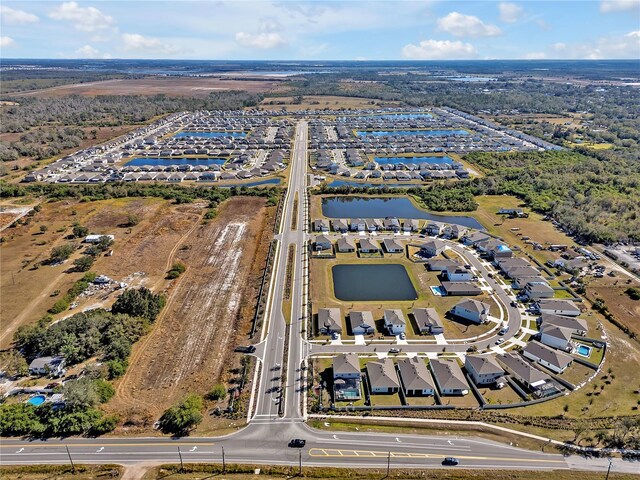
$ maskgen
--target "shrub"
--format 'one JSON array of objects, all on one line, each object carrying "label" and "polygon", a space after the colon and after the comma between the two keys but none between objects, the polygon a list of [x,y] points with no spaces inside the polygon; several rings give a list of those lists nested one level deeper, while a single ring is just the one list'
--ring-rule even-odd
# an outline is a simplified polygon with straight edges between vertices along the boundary
[{"label": "shrub", "polygon": [[88,271],[92,267],[94,262],[94,258],[89,255],[84,255],[73,262],[76,270],[82,272]]},{"label": "shrub", "polygon": [[227,390],[224,384],[216,384],[213,388],[208,394],[207,397],[212,400],[219,400],[225,397],[227,393]]},{"label": "shrub", "polygon": [[60,262],[68,259],[75,250],[75,245],[72,243],[67,243],[67,244],[59,246],[53,248],[50,255],[49,262],[52,263]]},{"label": "shrub", "polygon": [[73,227],[72,234],[74,238],[80,238],[85,237],[89,234],[89,229],[86,227],[80,225],[76,223]]},{"label": "shrub", "polygon": [[192,393],[187,395],[181,402],[176,405],[171,407],[165,411],[159,421],[161,430],[165,433],[178,434],[184,434],[201,422],[203,417],[201,411],[203,407],[202,397]]},{"label": "shrub", "polygon": [[107,403],[115,394],[115,389],[111,383],[101,379],[98,379],[94,381],[98,398],[100,403]]},{"label": "shrub", "polygon": [[167,274],[166,278],[169,279],[174,279],[179,277],[186,270],[186,266],[180,262],[177,262],[172,265],[171,269],[167,272]]}]

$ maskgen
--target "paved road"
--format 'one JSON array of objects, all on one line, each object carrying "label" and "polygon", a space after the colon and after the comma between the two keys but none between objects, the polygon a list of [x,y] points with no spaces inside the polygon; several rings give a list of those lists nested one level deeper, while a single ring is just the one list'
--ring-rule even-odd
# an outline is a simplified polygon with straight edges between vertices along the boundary
[{"label": "paved road", "polygon": [[[151,463],[178,463],[181,455],[184,462],[221,462],[223,447],[226,462],[280,465],[297,465],[301,457],[303,466],[385,467],[391,454],[391,467],[439,467],[446,456],[454,456],[460,460],[460,468],[513,469],[536,470],[571,469],[606,470],[609,462],[605,459],[587,459],[528,451],[483,439],[368,433],[329,432],[314,430],[301,423],[279,421],[268,425],[253,425],[235,434],[217,438],[189,438],[176,440],[168,438],[105,439],[75,439],[26,442],[12,439],[3,440],[0,449],[2,462],[8,464],[30,464],[34,463],[65,464],[70,462],[66,447],[75,463],[114,463],[128,465],[144,462]],[[639,464],[615,459],[612,472],[638,473]],[[301,451],[287,447],[288,440],[295,437],[306,438],[307,444]]]},{"label": "paved road", "polygon": [[[347,467],[386,467],[390,455],[392,467],[440,467],[443,457],[454,456],[460,460],[460,467],[494,469],[498,468],[533,470],[565,469],[606,470],[608,463],[606,459],[590,460],[575,456],[567,457],[526,450],[482,439],[369,433],[328,432],[312,429],[304,423],[304,411],[300,408],[304,384],[300,368],[311,347],[301,336],[306,320],[304,306],[307,300],[307,261],[305,249],[307,214],[305,202],[308,126],[302,119],[296,128],[296,142],[292,153],[290,181],[277,241],[274,266],[267,304],[267,316],[261,342],[256,353],[261,359],[262,369],[258,379],[249,426],[226,437],[173,439],[164,437],[123,439],[109,438],[32,441],[17,439],[3,439],[0,445],[0,464],[60,464],[69,462],[68,450],[75,463],[114,463],[126,465],[140,463],[178,463],[181,455],[185,462],[221,462],[224,447],[226,462],[242,463],[296,465],[301,458],[303,465],[321,465]],[[290,326],[281,312],[286,276],[287,251],[290,244],[296,245]],[[508,311],[512,336],[520,324],[519,311],[509,307],[509,299],[499,287],[496,292]],[[638,473],[638,464],[615,459],[612,471]],[[291,438],[305,438],[307,443],[304,449],[298,450],[286,447]],[[286,328],[290,333],[287,372],[277,368],[284,364]],[[278,411],[278,391],[282,387],[285,395],[281,418]],[[404,345],[402,351],[425,351],[425,346]],[[484,268],[475,258],[466,254],[468,261],[482,272]],[[291,229],[293,215],[297,215],[297,228]],[[460,346],[449,345],[449,349],[467,348],[469,344]],[[353,346],[348,346],[349,351],[359,350]],[[299,200],[295,208],[295,192]],[[492,288],[498,286],[490,280]],[[283,372],[285,381],[281,384]]]}]

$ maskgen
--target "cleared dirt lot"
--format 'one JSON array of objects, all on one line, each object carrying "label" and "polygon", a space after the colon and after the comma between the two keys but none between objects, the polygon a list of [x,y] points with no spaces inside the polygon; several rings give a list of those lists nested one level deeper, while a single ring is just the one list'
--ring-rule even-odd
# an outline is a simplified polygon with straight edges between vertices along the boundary
[{"label": "cleared dirt lot", "polygon": [[37,96],[49,97],[75,95],[95,96],[102,95],[153,95],[164,94],[174,96],[207,96],[211,92],[226,90],[244,90],[252,92],[266,92],[271,90],[282,82],[275,80],[247,80],[225,79],[212,77],[200,78],[187,78],[183,77],[173,78],[150,77],[141,79],[122,79],[108,80],[96,82],[65,85],[39,90],[15,94],[14,97]]},{"label": "cleared dirt lot", "polygon": [[271,233],[270,226],[271,208],[268,213],[263,198],[232,198],[222,206],[216,219],[208,224],[199,225],[180,245],[175,256],[187,266],[186,272],[167,289],[168,302],[151,333],[134,348],[127,374],[118,382],[116,396],[107,407],[124,415],[125,424],[147,428],[149,419],[156,419],[161,412],[188,392],[207,393],[216,382],[228,380],[230,369],[239,366],[239,354],[234,357],[231,352],[237,343],[245,339],[249,320],[253,312],[258,275],[264,263],[265,253],[263,236]]},{"label": "cleared dirt lot", "polygon": [[296,103],[296,97],[268,97],[263,100],[260,105],[265,108],[272,109],[283,109],[289,111],[296,111],[310,109],[324,109],[331,110],[373,108],[399,106],[400,102],[384,101],[375,99],[341,96],[312,96],[303,96],[301,102]]},{"label": "cleared dirt lot", "polygon": [[[2,233],[5,240],[0,248],[0,295],[2,299],[0,313],[0,346],[4,348],[8,346],[16,329],[21,325],[33,323],[43,316],[59,297],[52,295],[58,290],[62,296],[83,273],[70,271],[73,260],[81,255],[83,249],[78,250],[62,265],[33,267],[48,257],[53,247],[67,243],[74,221],[88,227],[91,233],[115,235],[112,257],[101,256],[97,258],[92,271],[135,286],[143,284],[153,288],[161,284],[177,243],[192,228],[197,225],[206,205],[171,205],[167,200],[153,199],[122,199],[93,202],[64,201],[42,204],[42,210],[29,219],[29,224],[7,229]],[[105,297],[98,295],[81,298],[77,308],[61,313],[56,317],[63,317],[91,306],[109,306],[116,296],[115,292]],[[135,215],[142,220],[133,227],[126,226],[129,214]],[[40,230],[42,224],[48,228],[43,234]],[[80,240],[72,240],[79,245]]]}]

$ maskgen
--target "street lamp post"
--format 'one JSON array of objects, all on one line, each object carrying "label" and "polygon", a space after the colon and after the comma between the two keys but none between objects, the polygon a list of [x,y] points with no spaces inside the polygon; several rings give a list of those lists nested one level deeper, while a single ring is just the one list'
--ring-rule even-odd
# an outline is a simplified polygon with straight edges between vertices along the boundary
[{"label": "street lamp post", "polygon": [[72,473],[75,474],[75,466],[70,453],[68,445],[65,445],[66,453],[67,451],[68,456],[72,469]]},{"label": "street lamp post", "polygon": [[609,462],[607,471],[606,475],[605,480],[608,480],[609,476],[612,466],[612,460],[613,459],[609,458]]}]

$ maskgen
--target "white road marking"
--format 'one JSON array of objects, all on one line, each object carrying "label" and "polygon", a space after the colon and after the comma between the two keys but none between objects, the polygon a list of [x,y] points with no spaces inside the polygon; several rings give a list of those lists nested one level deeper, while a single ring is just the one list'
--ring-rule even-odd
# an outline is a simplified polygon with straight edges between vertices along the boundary
[{"label": "white road marking", "polygon": [[337,440],[338,440],[338,439],[337,435],[333,435],[333,438]]},{"label": "white road marking", "polygon": [[99,453],[103,451],[104,449],[104,447],[100,447],[97,451],[96,449],[96,453]]},{"label": "white road marking", "polygon": [[197,446],[195,446],[189,451],[191,452],[195,452],[197,450]]},{"label": "white road marking", "polygon": [[23,449],[25,448],[20,448],[17,452],[16,450],[16,453],[20,453],[25,450]]},{"label": "white road marking", "polygon": [[401,440],[397,437],[395,438],[396,442],[401,443]]},{"label": "white road marking", "polygon": [[454,445],[452,441],[451,440],[447,440],[448,444],[450,445]]}]

